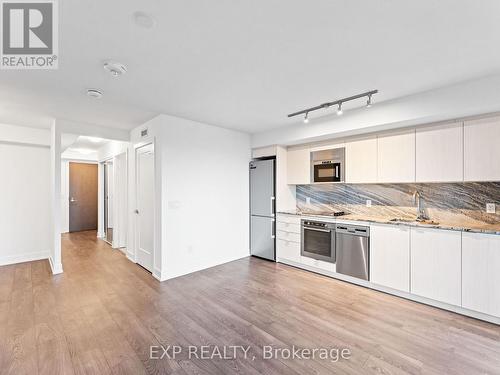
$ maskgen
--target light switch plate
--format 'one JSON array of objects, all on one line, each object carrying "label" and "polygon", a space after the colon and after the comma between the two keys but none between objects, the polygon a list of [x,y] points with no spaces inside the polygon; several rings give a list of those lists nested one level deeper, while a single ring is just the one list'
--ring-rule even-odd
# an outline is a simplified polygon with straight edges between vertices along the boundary
[{"label": "light switch plate", "polygon": [[372,205],[372,201],[370,200],[366,200],[366,207],[371,207]]},{"label": "light switch plate", "polygon": [[486,212],[489,213],[493,214],[496,213],[496,207],[494,203],[487,203],[486,206]]},{"label": "light switch plate", "polygon": [[306,197],[306,204],[308,204],[309,206],[310,202],[310,197]]}]

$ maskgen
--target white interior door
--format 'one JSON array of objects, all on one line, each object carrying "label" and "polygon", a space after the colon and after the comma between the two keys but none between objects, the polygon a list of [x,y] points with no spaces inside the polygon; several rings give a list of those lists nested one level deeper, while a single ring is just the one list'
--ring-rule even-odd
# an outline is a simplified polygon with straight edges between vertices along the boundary
[{"label": "white interior door", "polygon": [[122,248],[127,246],[126,231],[127,233],[127,211],[128,213],[127,204],[127,153],[123,153],[115,157],[115,181],[114,185],[115,191],[115,234],[114,239],[116,242],[116,247]]},{"label": "white interior door", "polygon": [[136,178],[137,206],[136,212],[137,220],[136,232],[137,244],[137,262],[152,273],[153,265],[154,243],[154,195],[155,191],[154,184],[154,148],[152,144],[136,149],[136,160],[137,180]]}]

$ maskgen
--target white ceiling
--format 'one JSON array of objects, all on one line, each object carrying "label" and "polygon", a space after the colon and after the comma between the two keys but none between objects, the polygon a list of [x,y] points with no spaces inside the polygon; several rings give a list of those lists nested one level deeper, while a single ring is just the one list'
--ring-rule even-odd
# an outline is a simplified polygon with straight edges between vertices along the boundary
[{"label": "white ceiling", "polygon": [[[254,133],[294,123],[302,119],[287,119],[287,113],[375,88],[381,91],[375,98],[378,102],[495,73],[500,69],[500,0],[438,0],[373,0],[250,0],[144,0],[140,2],[129,0],[60,1],[60,52],[59,69],[55,71],[0,71],[0,120],[46,127],[54,117],[120,128],[130,129],[160,113],[164,113]],[[116,80],[101,68],[105,59],[113,59],[128,65],[128,74]],[[153,14],[157,22],[153,29],[141,29],[134,25],[131,14],[138,9]],[[86,87],[100,87],[105,93],[103,100],[93,100],[83,95]]]},{"label": "white ceiling", "polygon": [[75,136],[70,144],[63,145],[63,140],[67,137],[71,137],[71,134],[63,134],[61,145],[61,150],[65,151],[66,150],[76,151],[81,150],[92,151],[97,152],[99,149],[113,141],[106,139],[94,137],[80,136]]}]

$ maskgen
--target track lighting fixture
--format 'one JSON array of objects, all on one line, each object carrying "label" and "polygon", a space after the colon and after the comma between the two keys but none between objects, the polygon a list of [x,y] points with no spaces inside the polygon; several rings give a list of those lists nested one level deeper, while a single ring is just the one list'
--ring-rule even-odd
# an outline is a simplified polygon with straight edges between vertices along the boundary
[{"label": "track lighting fixture", "polygon": [[306,112],[305,116],[303,121],[305,122],[303,123],[307,123],[305,124],[309,123],[308,112]]},{"label": "track lighting fixture", "polygon": [[339,103],[338,104],[337,115],[341,115],[343,114],[342,107],[342,102],[341,102]]},{"label": "track lighting fixture", "polygon": [[299,111],[288,115],[288,117],[292,117],[303,114],[305,115],[304,119],[304,123],[308,123],[309,119],[308,117],[309,113],[321,109],[326,109],[333,106],[338,106],[337,113],[338,115],[342,115],[343,111],[342,110],[342,104],[350,101],[365,97],[367,97],[366,107],[371,107],[372,103],[372,96],[378,92],[378,90],[372,90],[367,92],[344,98],[331,102],[327,102],[320,105]]}]

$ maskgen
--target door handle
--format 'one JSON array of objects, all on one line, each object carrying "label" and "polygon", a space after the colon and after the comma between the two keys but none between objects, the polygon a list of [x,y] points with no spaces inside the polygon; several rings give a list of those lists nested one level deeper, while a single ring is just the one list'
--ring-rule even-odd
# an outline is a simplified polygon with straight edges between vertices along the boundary
[{"label": "door handle", "polygon": [[274,214],[274,210],[275,212],[274,207],[275,197],[270,197],[270,201],[271,211],[270,209],[271,214]]},{"label": "door handle", "polygon": [[139,214],[139,210],[137,209],[135,209],[134,212],[135,214]]},{"label": "door handle", "polygon": [[71,197],[70,200],[71,203],[73,203],[77,202],[76,198],[75,200],[74,197]]},{"label": "door handle", "polygon": [[275,237],[275,220],[273,219],[271,223],[271,238],[274,239],[275,239],[276,235]]}]

